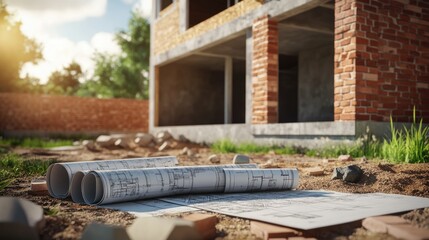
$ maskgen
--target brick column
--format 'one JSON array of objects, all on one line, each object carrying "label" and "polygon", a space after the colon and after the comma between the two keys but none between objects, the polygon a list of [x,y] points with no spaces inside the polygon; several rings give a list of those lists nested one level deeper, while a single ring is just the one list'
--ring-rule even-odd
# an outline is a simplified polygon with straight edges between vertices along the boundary
[{"label": "brick column", "polygon": [[335,121],[342,120],[355,120],[356,116],[356,54],[357,50],[356,45],[356,34],[357,8],[354,0],[337,0],[335,3],[335,38],[334,45],[335,49],[334,64],[334,116]]},{"label": "brick column", "polygon": [[273,20],[270,20],[268,16],[264,16],[257,19],[253,22],[252,32],[253,40],[252,67],[252,124],[258,124],[274,123],[278,122],[278,35],[277,22]]}]

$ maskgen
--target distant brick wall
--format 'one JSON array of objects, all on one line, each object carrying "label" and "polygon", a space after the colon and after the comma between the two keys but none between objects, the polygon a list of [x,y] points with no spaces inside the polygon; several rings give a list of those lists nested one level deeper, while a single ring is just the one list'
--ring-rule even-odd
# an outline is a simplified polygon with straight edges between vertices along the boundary
[{"label": "distant brick wall", "polygon": [[253,90],[252,105],[252,123],[256,124],[273,123],[278,122],[278,29],[277,22],[271,19],[267,16],[263,16],[254,21],[252,29],[253,38],[252,65],[252,86]]},{"label": "distant brick wall", "polygon": [[62,96],[34,95],[26,94],[0,93],[0,132],[6,133],[21,132],[65,133],[80,133],[121,132],[147,132],[148,128],[148,103],[146,100],[114,99],[103,99]]},{"label": "distant brick wall", "polygon": [[361,120],[388,121],[391,114],[394,121],[407,122],[412,120],[413,106],[417,108],[417,116],[429,121],[429,3],[424,1],[392,0],[365,0],[337,0],[335,6],[335,120]]}]

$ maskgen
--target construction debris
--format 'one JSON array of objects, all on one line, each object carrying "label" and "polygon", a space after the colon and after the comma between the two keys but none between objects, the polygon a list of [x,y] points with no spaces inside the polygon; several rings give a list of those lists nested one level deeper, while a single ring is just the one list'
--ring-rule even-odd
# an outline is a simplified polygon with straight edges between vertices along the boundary
[{"label": "construction debris", "polygon": [[216,164],[220,163],[220,159],[217,155],[213,154],[214,155],[210,155],[208,158],[208,159],[211,163]]},{"label": "construction debris", "polygon": [[36,179],[31,181],[31,185],[29,193],[33,195],[47,195],[48,193],[48,189],[47,185],[46,180],[45,180]]},{"label": "construction debris", "polygon": [[135,137],[134,143],[141,147],[148,147],[153,143],[154,139],[153,135],[145,133],[139,133],[137,134],[136,135],[136,139]]},{"label": "construction debris", "polygon": [[181,219],[168,219],[152,217],[148,217],[146,218],[139,218],[127,229],[128,235],[131,239],[135,240],[140,239],[163,240],[193,240],[202,239],[200,235],[194,227],[194,223],[193,222]]},{"label": "construction debris", "polygon": [[125,228],[118,226],[109,225],[96,223],[90,223],[85,229],[82,235],[82,240],[89,240],[98,239],[113,240],[117,239],[126,240],[131,240]]},{"label": "construction debris", "polygon": [[383,216],[371,217],[367,218],[362,221],[362,226],[368,230],[372,232],[382,233],[386,233],[391,235],[399,239],[410,239],[412,240],[429,239],[429,229],[418,228],[413,226],[404,219],[398,216],[391,216]]},{"label": "construction debris", "polygon": [[324,170],[318,167],[314,167],[316,168],[310,168],[306,169],[306,170],[310,176],[320,176],[324,175]]},{"label": "construction debris", "polygon": [[82,145],[87,149],[91,151],[96,151],[97,149],[95,144],[93,140],[84,140],[83,142],[82,140]]},{"label": "construction debris", "polygon": [[193,222],[196,229],[198,231],[202,238],[206,240],[213,239],[216,237],[216,225],[218,222],[218,218],[213,214],[209,214],[196,213],[188,215],[187,215],[182,218],[186,220]]},{"label": "construction debris", "polygon": [[190,157],[194,156],[195,154],[192,150],[187,147],[184,147],[181,152],[180,155],[186,155]]},{"label": "construction debris", "polygon": [[349,155],[341,155],[338,157],[338,161],[346,162],[349,161],[353,161],[354,159]]},{"label": "construction debris", "polygon": [[170,149],[169,142],[167,141],[163,143],[158,149],[158,151],[163,151],[168,149],[169,147]]},{"label": "construction debris", "polygon": [[348,165],[350,166],[342,167],[338,167],[333,170],[332,180],[333,179],[341,179],[346,182],[354,183],[358,182],[363,174],[363,170],[356,165]]},{"label": "construction debris", "polygon": [[172,138],[172,135],[167,131],[162,131],[156,134],[156,140],[159,144],[160,143],[164,142]]},{"label": "construction debris", "polygon": [[96,144],[100,146],[101,147],[106,148],[110,148],[114,146],[116,139],[112,137],[107,135],[99,135],[96,140]]},{"label": "construction debris", "polygon": [[38,231],[44,227],[45,223],[43,213],[43,209],[39,206],[27,200],[13,197],[0,197],[0,206],[3,208],[0,212],[0,239],[39,239]]},{"label": "construction debris", "polygon": [[250,158],[248,156],[239,154],[236,154],[233,159],[233,164],[246,164],[250,163]]},{"label": "construction debris", "polygon": [[277,162],[277,160],[273,159],[271,159],[266,162],[266,163],[258,165],[261,167],[259,168],[278,168],[280,167]]},{"label": "construction debris", "polygon": [[279,239],[285,239],[291,237],[300,235],[300,233],[294,229],[289,228],[281,226],[269,224],[261,222],[255,221],[251,221],[250,224],[250,229],[251,233],[256,235],[256,236],[265,240],[281,238]]}]

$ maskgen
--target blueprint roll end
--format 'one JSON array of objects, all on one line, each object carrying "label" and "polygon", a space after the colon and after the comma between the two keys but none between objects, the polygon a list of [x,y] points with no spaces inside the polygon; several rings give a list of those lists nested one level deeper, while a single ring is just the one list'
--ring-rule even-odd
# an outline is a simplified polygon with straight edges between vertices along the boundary
[{"label": "blueprint roll end", "polygon": [[47,173],[47,177],[46,175],[47,181],[48,191],[52,197],[61,198],[65,198],[69,196],[70,182],[69,178],[69,174],[65,167],[60,164],[54,164],[50,166],[49,167]]},{"label": "blueprint roll end", "polygon": [[100,203],[102,199],[103,194],[103,190],[101,180],[97,173],[93,172],[89,172],[88,174],[83,177],[81,185],[83,199],[86,204],[90,204],[92,205]]},{"label": "blueprint roll end", "polygon": [[71,189],[70,194],[73,202],[80,203],[85,203],[84,199],[83,198],[81,184],[82,186],[82,181],[84,177],[87,173],[87,171],[79,171],[73,176],[71,185]]}]

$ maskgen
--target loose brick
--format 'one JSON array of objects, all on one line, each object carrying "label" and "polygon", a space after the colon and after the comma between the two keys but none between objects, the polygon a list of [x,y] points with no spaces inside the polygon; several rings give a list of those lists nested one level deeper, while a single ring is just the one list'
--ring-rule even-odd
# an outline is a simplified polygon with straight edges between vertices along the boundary
[{"label": "loose brick", "polygon": [[425,239],[429,239],[429,230],[415,227],[402,218],[398,216],[393,216],[387,215],[389,216],[382,216],[372,217],[364,219],[362,223],[363,227],[372,232],[385,233],[389,234],[397,238],[401,239],[420,240]]},{"label": "loose brick", "polygon": [[194,213],[194,214],[187,215],[182,218],[184,219],[193,222],[195,227],[202,237],[204,239],[214,239],[216,236],[216,225],[218,222],[218,218],[215,216],[217,215],[209,214]]},{"label": "loose brick", "polygon": [[310,176],[319,176],[324,175],[324,170],[318,167],[314,168],[310,168],[306,170]]},{"label": "loose brick", "polygon": [[298,236],[300,233],[294,229],[289,228],[281,226],[264,223],[256,221],[251,221],[250,225],[251,231],[251,233],[265,240],[279,238],[287,238],[295,236]]}]

